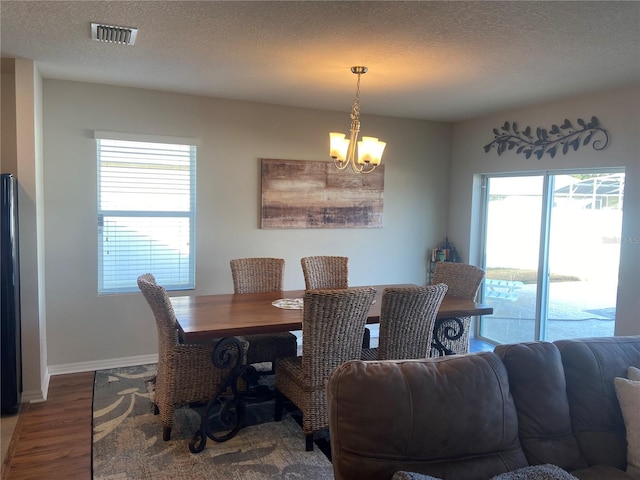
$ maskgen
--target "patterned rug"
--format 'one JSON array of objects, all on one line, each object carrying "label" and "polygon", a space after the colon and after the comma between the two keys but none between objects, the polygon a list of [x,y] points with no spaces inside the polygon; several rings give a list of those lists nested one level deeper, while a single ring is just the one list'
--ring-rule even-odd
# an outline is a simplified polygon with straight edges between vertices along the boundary
[{"label": "patterned rug", "polygon": [[247,424],[234,438],[222,444],[208,439],[205,450],[197,454],[191,454],[187,445],[199,427],[200,419],[198,409],[182,408],[177,410],[170,441],[162,441],[162,428],[159,417],[153,414],[153,389],[156,364],[97,371],[95,375],[93,407],[93,480],[152,480],[208,479],[241,480],[287,479],[321,480],[334,478],[331,463],[318,447],[306,453],[301,427],[289,413],[285,414],[281,422],[273,422],[273,401],[249,406],[247,410]]}]

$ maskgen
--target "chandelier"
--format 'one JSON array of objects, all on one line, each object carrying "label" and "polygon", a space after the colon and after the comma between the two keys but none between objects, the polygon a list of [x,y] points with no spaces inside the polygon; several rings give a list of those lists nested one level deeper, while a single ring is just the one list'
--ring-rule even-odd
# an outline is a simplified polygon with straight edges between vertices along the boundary
[{"label": "chandelier", "polygon": [[[378,138],[362,136],[362,140],[358,141],[358,136],[360,129],[360,105],[359,101],[360,85],[360,77],[368,71],[368,68],[364,66],[352,66],[351,71],[358,76],[355,99],[350,114],[351,119],[350,136],[348,140],[345,134],[333,132],[330,133],[330,155],[333,159],[336,166],[339,170],[344,170],[350,163],[355,173],[370,173],[380,164],[383,151],[387,143],[378,140]],[[355,150],[357,141],[358,155],[356,160]]]}]

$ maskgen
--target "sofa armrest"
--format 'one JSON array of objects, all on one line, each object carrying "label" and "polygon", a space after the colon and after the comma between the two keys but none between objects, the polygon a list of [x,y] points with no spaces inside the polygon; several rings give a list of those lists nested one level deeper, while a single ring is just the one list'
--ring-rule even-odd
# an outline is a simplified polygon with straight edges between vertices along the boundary
[{"label": "sofa armrest", "polygon": [[554,341],[561,355],[565,376],[573,431],[583,456],[588,465],[609,465],[625,471],[627,450],[625,425],[615,391],[613,379],[617,377],[626,377],[628,366],[640,367],[640,336],[621,336],[564,340]]}]

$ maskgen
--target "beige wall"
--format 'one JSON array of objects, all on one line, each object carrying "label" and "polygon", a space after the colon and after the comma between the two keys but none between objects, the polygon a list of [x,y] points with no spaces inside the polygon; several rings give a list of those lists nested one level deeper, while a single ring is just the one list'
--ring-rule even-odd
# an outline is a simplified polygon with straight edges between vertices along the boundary
[{"label": "beige wall", "polygon": [[350,284],[425,283],[427,251],[446,235],[447,161],[450,155],[451,125],[363,115],[361,132],[383,138],[389,143],[385,152],[384,229],[260,230],[259,225],[260,189],[259,158],[327,160],[328,132],[349,127],[348,112],[329,112],[72,82],[44,80],[45,169],[48,365],[64,369],[70,365],[156,353],[155,325],[149,309],[140,294],[97,296],[96,150],[93,129],[198,138],[197,181],[197,294],[232,292],[229,259],[248,256],[277,256],[286,260],[285,289],[304,288],[300,257],[325,253],[350,257]]},{"label": "beige wall", "polygon": [[[504,112],[486,117],[454,124],[451,170],[451,181],[449,193],[450,217],[449,230],[453,238],[457,238],[464,252],[469,252],[472,261],[478,261],[479,253],[473,246],[479,245],[477,222],[479,203],[479,190],[473,181],[479,174],[503,172],[523,172],[570,169],[624,167],[626,172],[623,224],[617,308],[616,335],[640,334],[640,296],[638,292],[640,277],[640,129],[640,88],[631,87],[556,101],[527,108]],[[538,161],[534,156],[528,159],[512,150],[498,156],[495,149],[486,154],[482,148],[493,139],[492,128],[501,126],[505,121],[515,121],[522,127],[550,126],[567,118],[575,122],[577,118],[590,119],[592,115],[598,117],[603,126],[610,134],[610,144],[605,150],[597,151],[590,146],[582,146],[576,151],[571,151],[566,155],[558,154],[554,159],[547,155]],[[594,257],[592,267],[596,270],[601,263]]]}]

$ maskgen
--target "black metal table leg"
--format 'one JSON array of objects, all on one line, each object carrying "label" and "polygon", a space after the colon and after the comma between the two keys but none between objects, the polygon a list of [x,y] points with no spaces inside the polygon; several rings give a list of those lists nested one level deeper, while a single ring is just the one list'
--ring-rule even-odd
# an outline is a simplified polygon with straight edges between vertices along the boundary
[{"label": "black metal table leg", "polygon": [[[449,349],[441,342],[441,339],[454,340],[461,338],[464,333],[464,323],[458,318],[448,318],[446,319],[437,319],[435,323],[432,342],[432,347],[436,349],[439,353],[439,356],[451,355],[456,353]],[[445,326],[445,322],[450,321],[455,322],[456,326]]]},{"label": "black metal table leg", "polygon": [[258,378],[254,367],[250,365],[243,365],[244,351],[241,341],[233,336],[219,340],[212,353],[212,361],[217,368],[226,369],[231,369],[229,373],[212,398],[208,403],[202,416],[200,428],[195,434],[189,445],[189,450],[193,453],[200,453],[206,446],[207,437],[217,442],[223,442],[234,437],[243,425],[244,419],[244,398],[245,392],[241,392],[238,388],[238,384],[241,379],[245,381],[247,386]]}]

